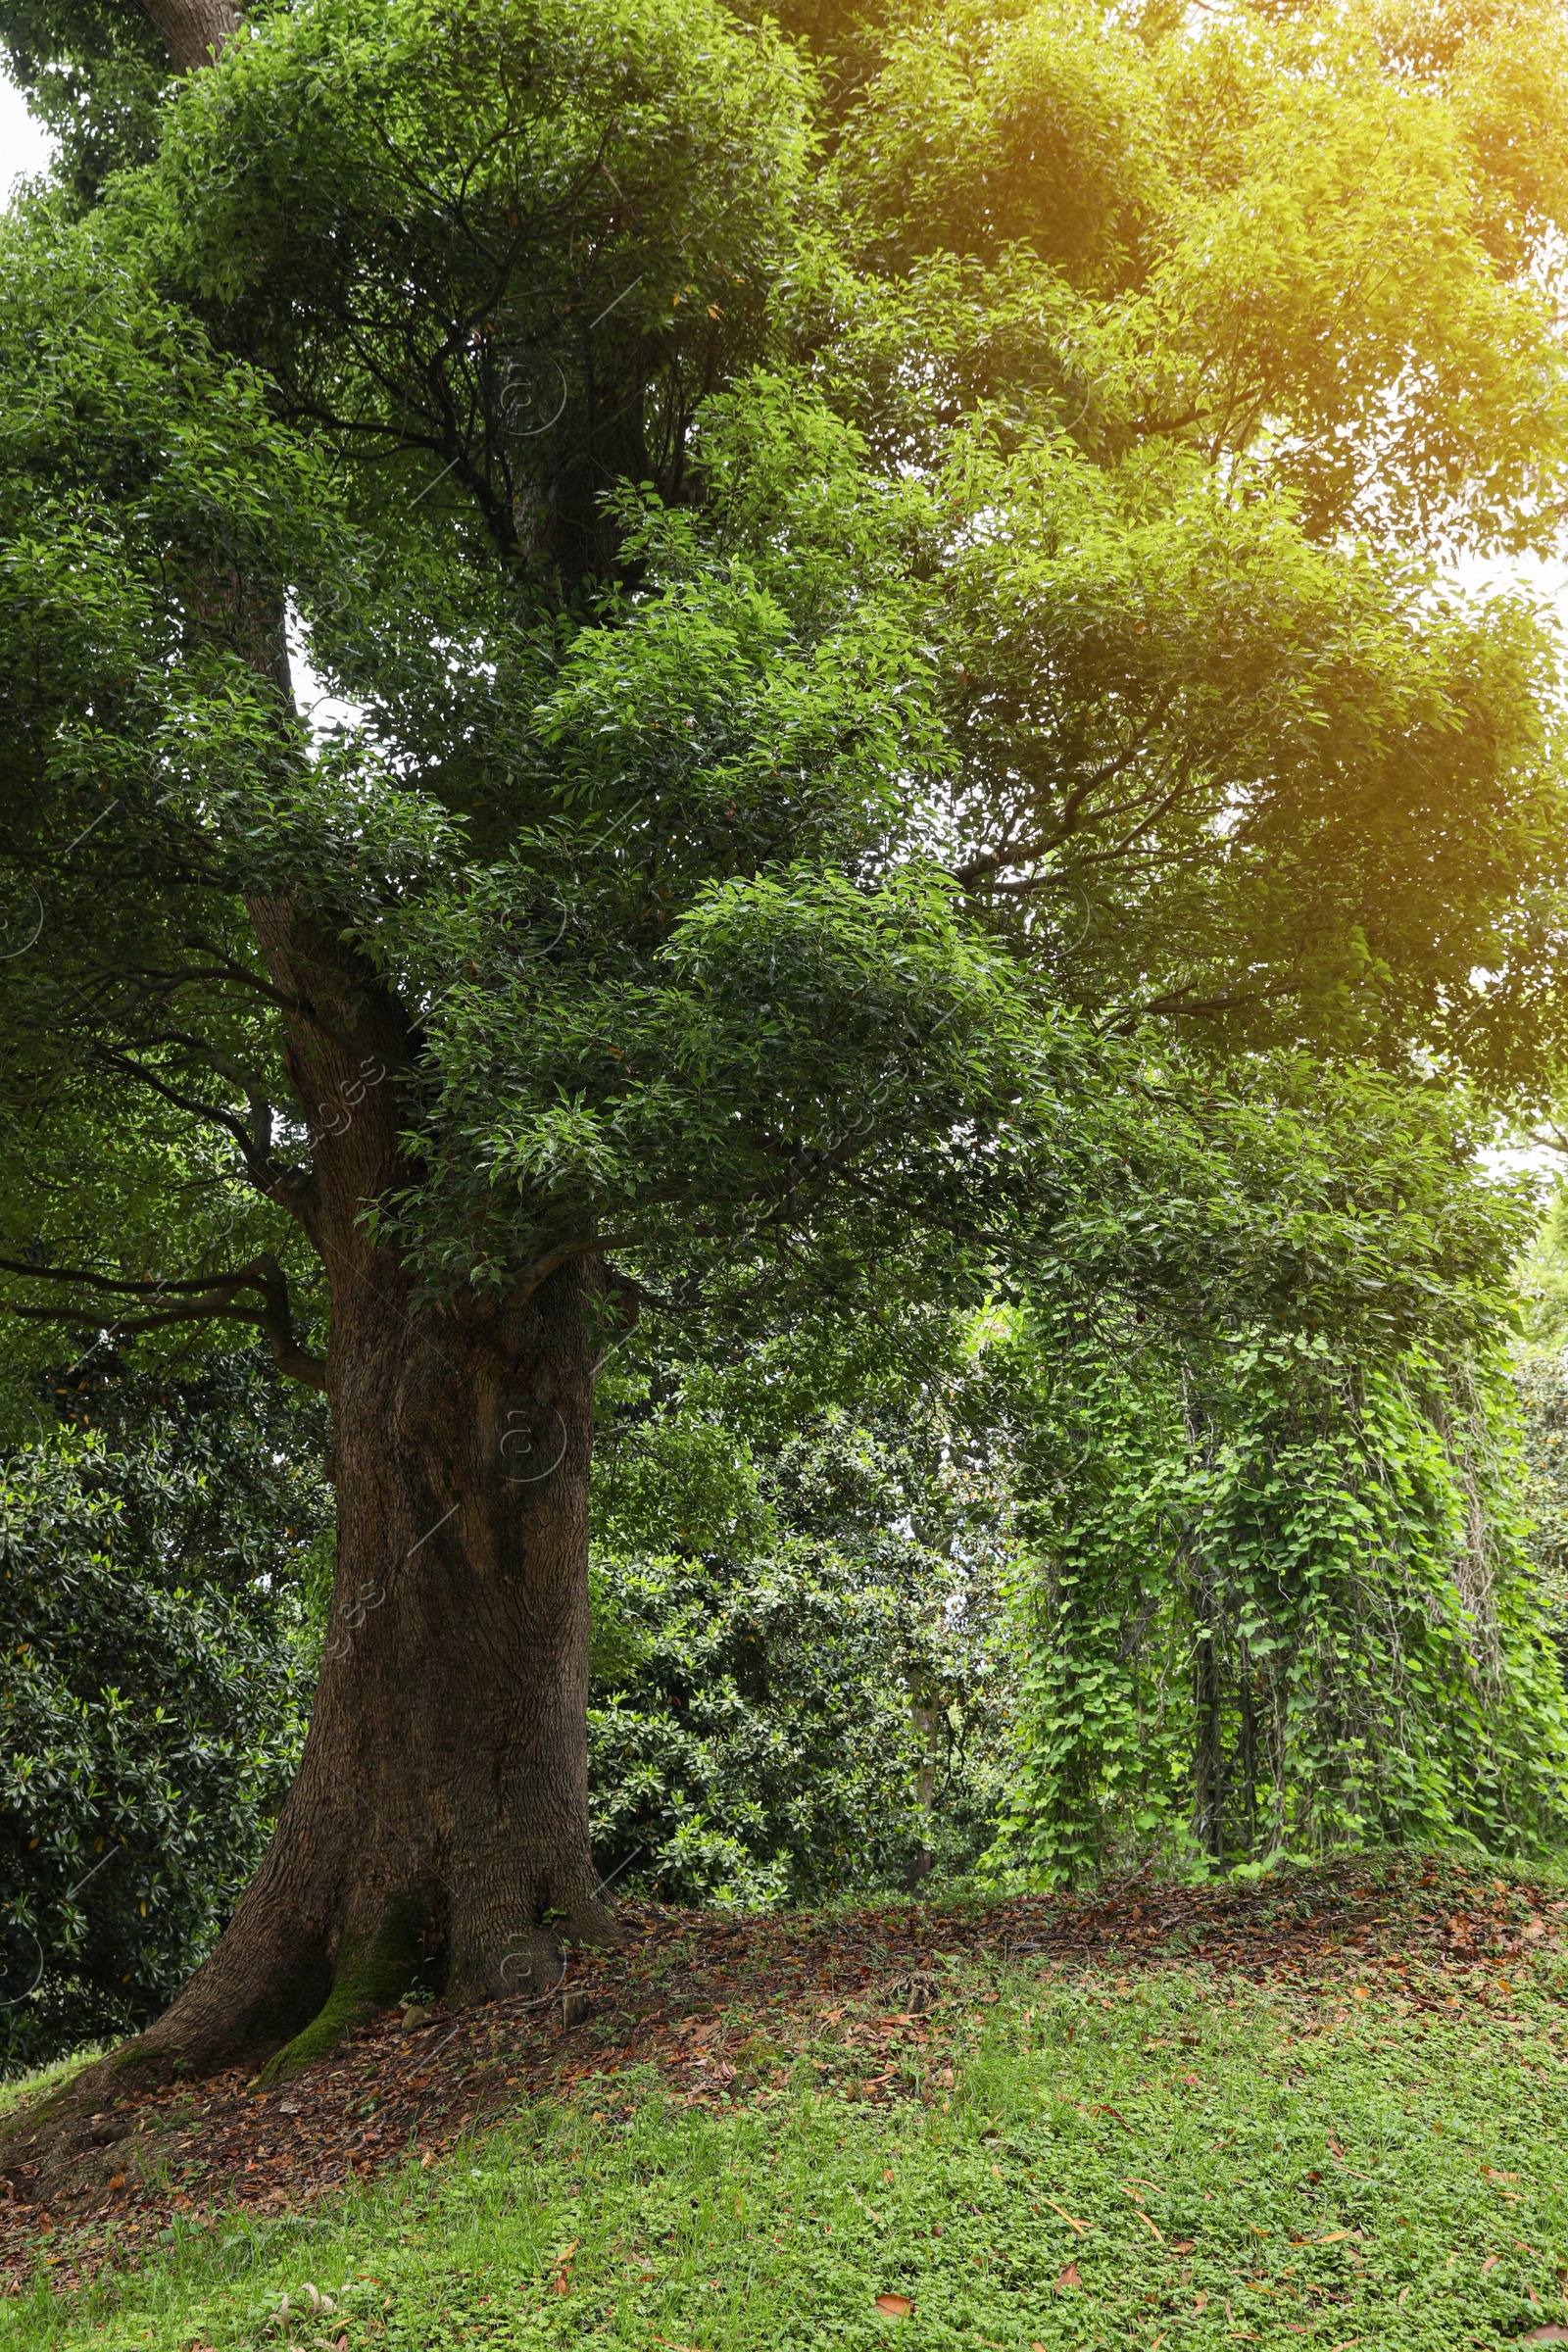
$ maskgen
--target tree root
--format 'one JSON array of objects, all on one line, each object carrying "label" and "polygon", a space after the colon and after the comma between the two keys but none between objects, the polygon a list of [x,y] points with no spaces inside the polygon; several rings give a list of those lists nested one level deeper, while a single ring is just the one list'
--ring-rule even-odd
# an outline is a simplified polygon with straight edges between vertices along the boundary
[{"label": "tree root", "polygon": [[[84,2067],[39,2098],[0,2120],[0,2179],[37,2202],[102,2195],[114,2174],[141,2163],[136,2142],[142,2093],[184,2078],[194,2082],[259,2056],[255,2028],[224,2049],[204,2034],[207,2063],[196,2064],[174,2038],[173,2012],[146,2033]],[[329,2054],[370,2020],[426,1982],[426,1906],[410,1894],[389,1901],[373,1939],[343,1937],[329,1992],[315,2016],[268,2057],[257,2080],[268,2087],[283,2082]],[[454,2010],[520,1994],[547,2003],[563,1979],[568,1944],[612,1948],[625,1942],[624,1930],[596,1898],[548,1924],[522,1929],[511,1937],[497,1967],[452,1971],[444,1998]]]},{"label": "tree root", "polygon": [[389,1903],[373,1940],[368,1949],[362,1940],[345,1936],[338,1954],[331,1992],[315,2018],[266,2063],[258,2080],[268,2088],[288,2080],[316,2060],[326,2055],[375,2015],[403,1998],[418,1981],[425,1967],[422,1932],[425,1923],[423,1908],[405,1896]]}]

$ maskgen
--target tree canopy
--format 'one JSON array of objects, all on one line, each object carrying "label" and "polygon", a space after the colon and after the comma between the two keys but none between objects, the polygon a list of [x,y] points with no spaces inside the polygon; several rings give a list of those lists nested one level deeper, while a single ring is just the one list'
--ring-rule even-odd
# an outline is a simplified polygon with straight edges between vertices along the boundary
[{"label": "tree canopy", "polygon": [[[301,1181],[303,1138],[264,1135],[253,1105],[281,1100],[274,1019],[241,900],[287,890],[405,1005],[410,1183],[377,1209],[444,1281],[485,1280],[592,1241],[644,1250],[756,1213],[798,1222],[855,1163],[913,1152],[902,1190],[974,1225],[975,1152],[954,1165],[947,1139],[1058,1080],[1047,1038],[1074,1008],[1098,1035],[1162,1014],[1222,1043],[1298,1042],[1518,1074],[1545,1046],[1562,816],[1547,644],[1522,598],[1468,604],[1428,569],[1435,548],[1539,543],[1556,526],[1565,395],[1547,279],[1562,180],[1545,131],[1526,168],[1498,117],[1561,64],[1561,29],[1514,9],[1417,32],[1392,11],[1233,9],[1200,31],[1078,9],[943,10],[868,34],[858,78],[826,87],[767,25],[658,7],[447,11],[334,5],[268,13],[166,101],[154,158],[74,220],[46,201],[8,225],[11,938],[12,1023],[40,1133],[138,1080],[153,1152],[237,1148],[268,1186]],[[313,745],[272,681],[284,606],[318,675],[366,718]]]}]

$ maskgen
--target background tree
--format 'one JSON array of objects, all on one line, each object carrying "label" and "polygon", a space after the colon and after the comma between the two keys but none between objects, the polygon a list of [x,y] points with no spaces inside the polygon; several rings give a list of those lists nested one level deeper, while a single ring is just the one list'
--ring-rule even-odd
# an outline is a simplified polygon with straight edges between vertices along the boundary
[{"label": "background tree", "polygon": [[[1445,539],[1544,541],[1561,499],[1561,364],[1550,308],[1562,176],[1498,135],[1523,74],[1551,100],[1562,43],[1539,9],[1460,19],[1236,7],[1192,37],[1153,13],[950,8],[860,29],[839,73],[717,8],[323,4],[258,15],[210,66],[207,18],[163,25],[175,70],[141,170],[94,192],[85,99],[74,190],[10,223],[3,315],[7,1091],[38,1185],[16,1175],[6,1270],[23,1319],[130,1339],[238,1321],[332,1407],[338,1594],[303,1766],[260,1873],[216,1952],[136,2055],[200,2068],[291,2043],[291,2064],[433,1960],[454,1999],[520,1987],[553,1958],[554,1933],[608,1934],[586,1812],[587,1500],[594,1378],[634,1312],[904,1314],[1095,1260],[1094,1229],[1139,1183],[1128,1123],[1152,1082],[1139,1023],[1177,1021],[1200,1059],[1288,1041],[1410,1065],[1425,1054],[1522,1085],[1539,1062],[1564,820],[1546,711],[1549,654],[1526,611],[1441,599],[1423,561]],[[57,107],[110,70],[105,17],[13,20]],[[364,723],[313,740],[288,693],[288,628]]]},{"label": "background tree", "polygon": [[1181,1287],[1152,1276],[1145,1252],[1173,1239],[1168,1209],[1131,1225],[1119,1278],[1089,1300],[1056,1294],[1031,1302],[996,1349],[1015,1466],[1018,1564],[1012,1580],[1018,1698],[1017,1771],[997,1857],[1058,1884],[1152,1849],[1200,1867],[1247,1867],[1386,1841],[1470,1842],[1499,1854],[1555,1849],[1568,1800],[1568,1705],[1536,1551],[1548,1527],[1520,1439],[1505,1340],[1510,1249],[1532,1220],[1528,1189],[1490,1182],[1478,1163],[1475,1105],[1370,1078],[1286,1063],[1253,1074],[1248,1097],[1196,1102],[1194,1127],[1226,1139],[1223,1165],[1188,1187]]}]

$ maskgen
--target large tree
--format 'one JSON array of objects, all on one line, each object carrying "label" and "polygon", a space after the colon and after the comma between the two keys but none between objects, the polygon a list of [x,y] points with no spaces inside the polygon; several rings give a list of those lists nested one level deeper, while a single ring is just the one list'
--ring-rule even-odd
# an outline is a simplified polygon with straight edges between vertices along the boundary
[{"label": "large tree", "polygon": [[[324,0],[234,21],[209,0],[158,0],[168,83],[124,0],[16,0],[11,52],[68,135],[64,180],[5,226],[0,601],[4,644],[9,1300],[23,1323],[154,1346],[238,1323],[330,1400],[338,1595],[304,1763],[263,1866],[216,1952],[133,2053],[148,2068],[308,2053],[431,1965],[457,2000],[553,1983],[559,1935],[612,1935],[588,1840],[586,1502],[596,1372],[635,1315],[758,1293],[864,1317],[993,1281],[1119,1169],[1116,1037],[1175,1019],[1217,1054],[1279,1040],[1517,1076],[1539,1062],[1565,834],[1540,629],[1516,602],[1469,609],[1423,568],[1437,544],[1548,541],[1563,495],[1565,396],[1548,284],[1567,209],[1559,133],[1520,154],[1509,109],[1559,104],[1562,45],[1547,10],[1233,6],[1193,28],[1161,9],[947,7],[779,30],[708,0]],[[290,643],[354,710],[335,727],[300,711]]]}]

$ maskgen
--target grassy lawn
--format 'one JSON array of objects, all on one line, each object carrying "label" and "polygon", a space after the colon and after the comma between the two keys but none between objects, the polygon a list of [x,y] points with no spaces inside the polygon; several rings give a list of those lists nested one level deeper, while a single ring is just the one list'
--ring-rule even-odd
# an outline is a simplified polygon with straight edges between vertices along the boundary
[{"label": "grassy lawn", "polygon": [[7,2115],[21,2103],[38,2098],[101,2053],[103,2045],[94,2044],[77,2050],[71,2056],[0,2082],[0,2117]]},{"label": "grassy lawn", "polygon": [[683,2105],[650,2068],[509,2118],[426,2169],[393,2174],[302,2219],[176,2221],[159,2254],[73,2298],[38,2289],[0,2307],[6,2342],[186,2352],[193,2345],[417,2352],[447,2346],[872,2347],[1200,2347],[1247,2343],[1420,2347],[1499,2346],[1568,2323],[1568,1966],[1542,1960],[1491,1981],[1486,1997],[1431,2012],[1350,1984],[1319,1995],[1181,1966],[1147,1978],[1021,1964],[949,1969],[947,2058],[888,2111],[847,2097],[842,2047],[828,2028],[777,2096],[717,2111]]}]

